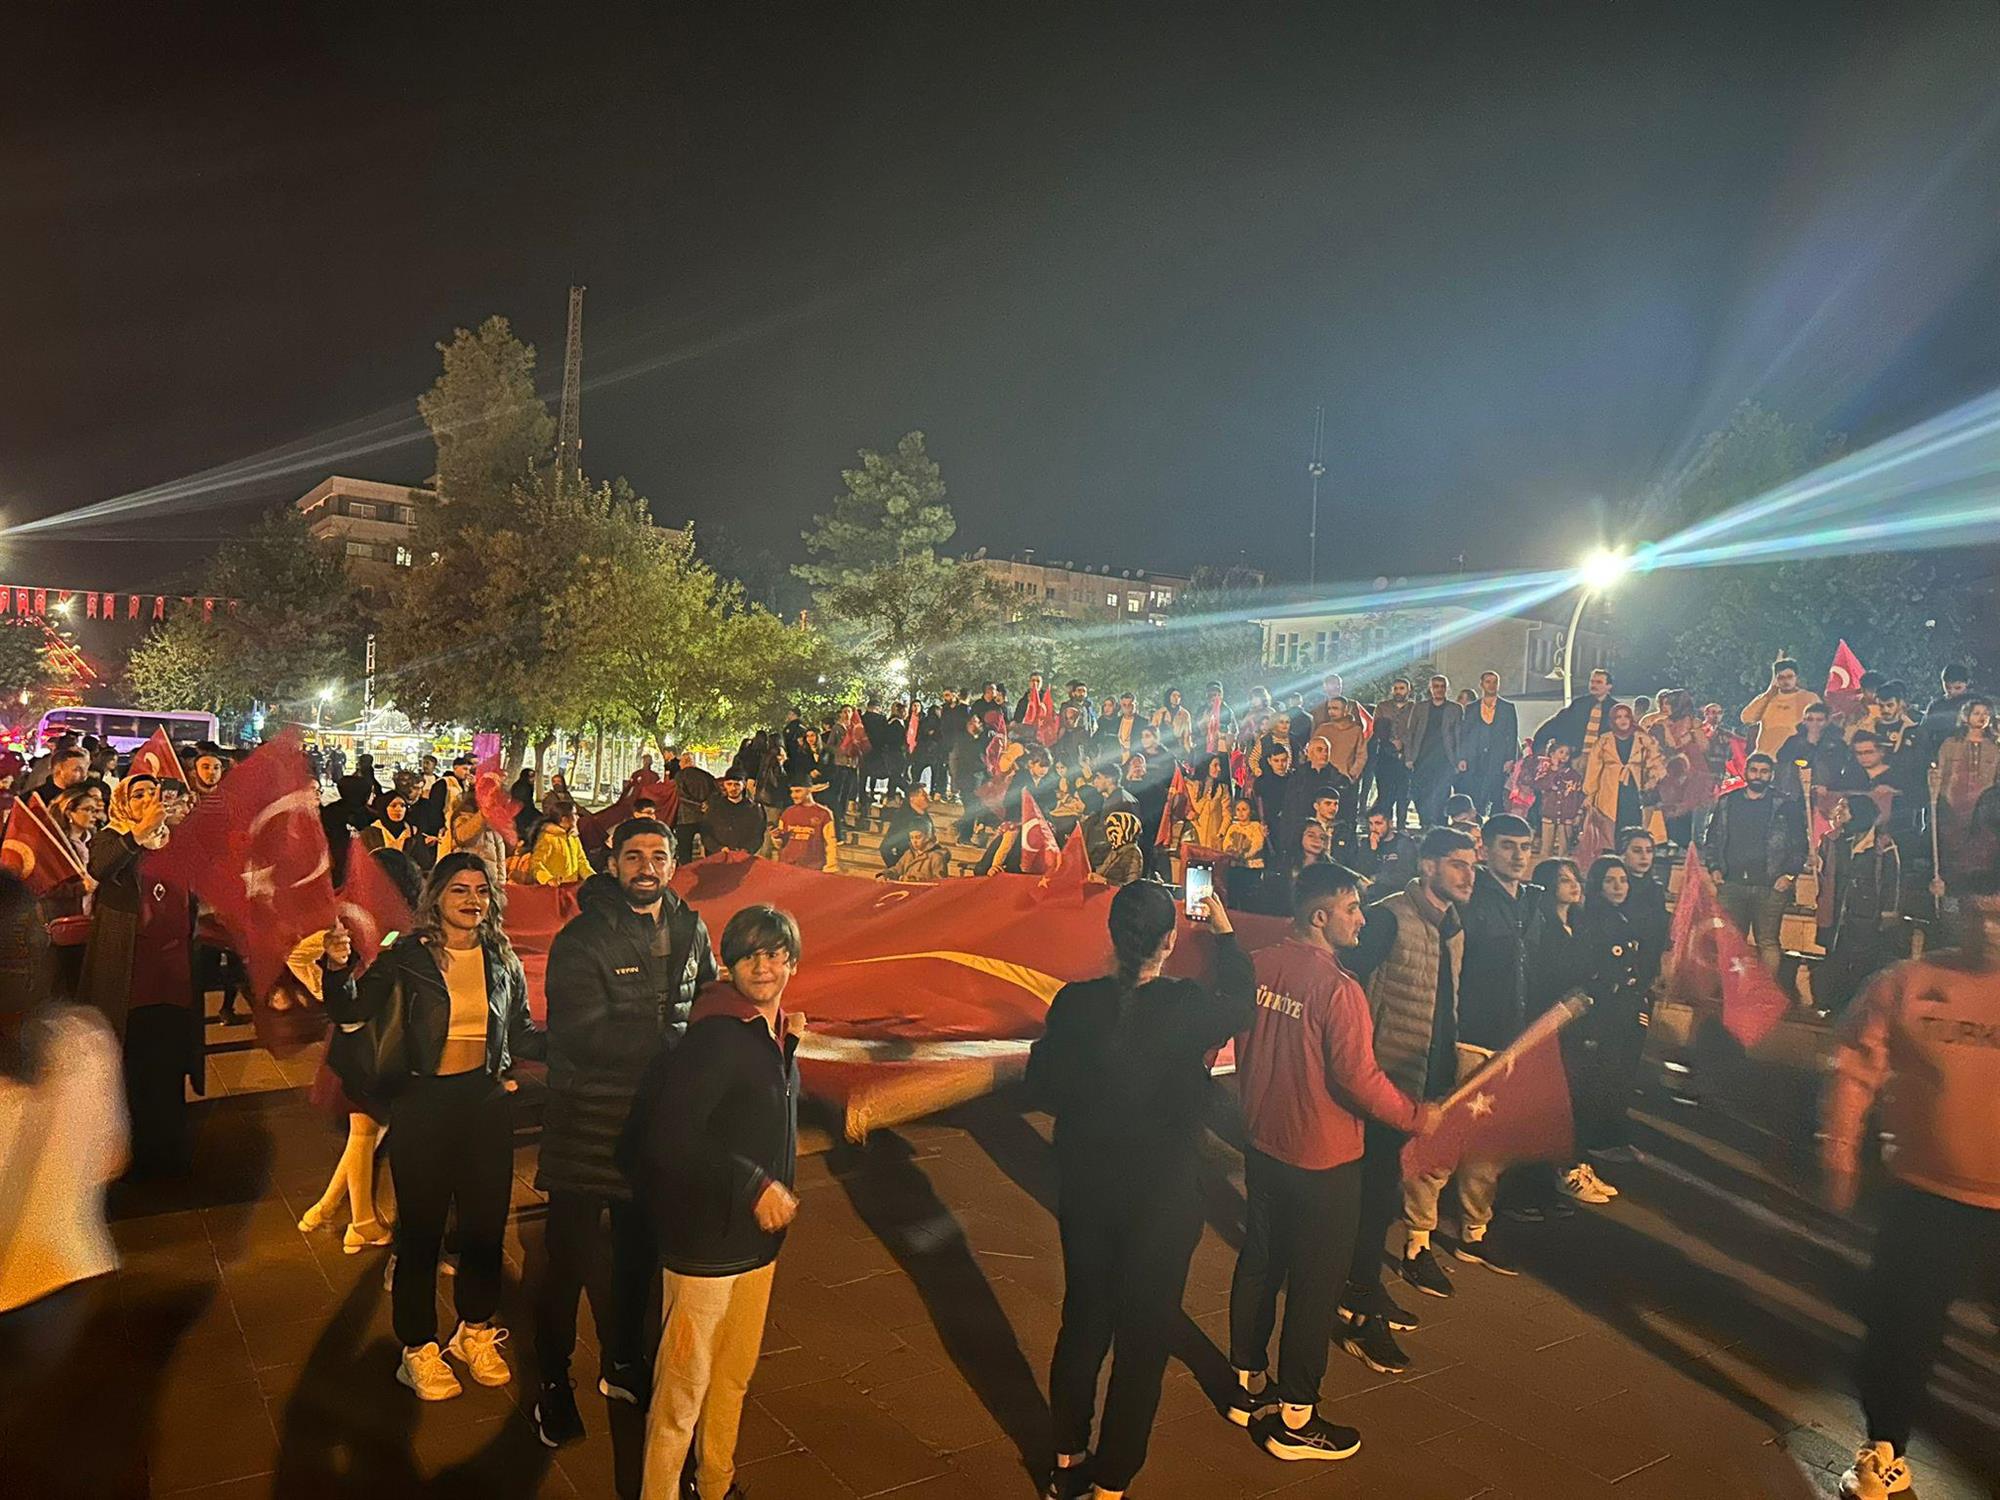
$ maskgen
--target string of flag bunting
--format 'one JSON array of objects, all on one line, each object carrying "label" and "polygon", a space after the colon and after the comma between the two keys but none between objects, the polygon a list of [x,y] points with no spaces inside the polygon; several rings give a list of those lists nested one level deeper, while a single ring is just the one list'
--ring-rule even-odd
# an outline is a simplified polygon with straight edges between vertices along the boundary
[{"label": "string of flag bunting", "polygon": [[173,602],[192,609],[199,605],[204,619],[211,619],[218,608],[233,614],[238,609],[238,601],[230,598],[73,590],[60,588],[0,584],[0,616],[45,617],[52,612],[73,618],[77,599],[83,602],[83,618],[110,621],[165,620]]}]

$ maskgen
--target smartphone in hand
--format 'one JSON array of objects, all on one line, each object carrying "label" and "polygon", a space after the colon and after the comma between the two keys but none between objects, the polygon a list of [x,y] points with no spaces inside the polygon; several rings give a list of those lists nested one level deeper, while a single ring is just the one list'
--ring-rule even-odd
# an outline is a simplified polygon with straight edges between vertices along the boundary
[{"label": "smartphone in hand", "polygon": [[1201,865],[1188,865],[1185,874],[1185,912],[1192,920],[1203,920],[1203,905],[1214,892],[1213,868]]}]

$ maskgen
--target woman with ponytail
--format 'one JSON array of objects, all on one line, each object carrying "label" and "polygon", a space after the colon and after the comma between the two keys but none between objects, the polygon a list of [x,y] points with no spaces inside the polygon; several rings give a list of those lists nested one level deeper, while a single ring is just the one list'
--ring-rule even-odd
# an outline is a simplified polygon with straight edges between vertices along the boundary
[{"label": "woman with ponytail", "polygon": [[[1248,1026],[1254,1013],[1255,971],[1233,937],[1228,912],[1211,896],[1199,914],[1214,935],[1215,987],[1161,975],[1176,940],[1176,902],[1166,886],[1140,881],[1117,890],[1108,915],[1115,973],[1064,987],[1051,1004],[1044,1036],[1031,1050],[1029,1084],[1054,1117],[1060,1180],[1058,1212],[1067,1285],[1049,1382],[1057,1455],[1045,1495],[1060,1500],[1089,1495],[1105,1500],[1122,1496],[1143,1463],[1190,1261],[1202,1229],[1198,1174],[1212,1051]],[[1089,1452],[1098,1375],[1115,1341],[1117,1351],[1094,1461]]]}]

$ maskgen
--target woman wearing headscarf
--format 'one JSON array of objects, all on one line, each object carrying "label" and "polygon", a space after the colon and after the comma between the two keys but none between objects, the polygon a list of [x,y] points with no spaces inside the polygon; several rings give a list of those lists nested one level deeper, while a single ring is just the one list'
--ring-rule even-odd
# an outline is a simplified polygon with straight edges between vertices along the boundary
[{"label": "woman wearing headscarf", "polygon": [[409,803],[401,791],[392,791],[375,800],[375,820],[362,831],[361,838],[364,848],[371,852],[387,849],[407,854],[415,853],[409,846],[414,829],[408,818]]},{"label": "woman wearing headscarf", "polygon": [[79,983],[79,997],[101,1010],[121,1037],[133,1141],[132,1167],[135,1177],[185,1172],[190,1158],[185,1088],[203,1089],[202,1014],[193,967],[194,905],[190,891],[164,863],[147,857],[167,844],[169,831],[156,777],[132,774],[112,788],[107,825],[90,843],[90,875],[97,883],[94,921]]}]

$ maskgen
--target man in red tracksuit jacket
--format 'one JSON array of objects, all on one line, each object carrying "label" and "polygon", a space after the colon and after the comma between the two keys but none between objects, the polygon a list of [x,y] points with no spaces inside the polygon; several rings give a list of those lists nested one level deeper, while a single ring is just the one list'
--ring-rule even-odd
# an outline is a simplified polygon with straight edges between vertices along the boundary
[{"label": "man in red tracksuit jacket", "polygon": [[[1364,922],[1359,875],[1335,863],[1307,866],[1294,884],[1293,930],[1284,942],[1255,954],[1257,1012],[1250,1028],[1236,1040],[1237,1076],[1250,1140],[1245,1150],[1246,1232],[1230,1291],[1230,1357],[1238,1378],[1229,1413],[1266,1451],[1285,1459],[1341,1459],[1359,1450],[1359,1433],[1328,1423],[1315,1412],[1332,1330],[1358,1223],[1364,1116],[1411,1134],[1435,1127],[1439,1107],[1412,1102],[1382,1071],[1374,1058],[1372,1013],[1361,985],[1340,966],[1335,951],[1356,946]],[[1287,1298],[1276,1382],[1264,1377],[1280,1288]]]}]

